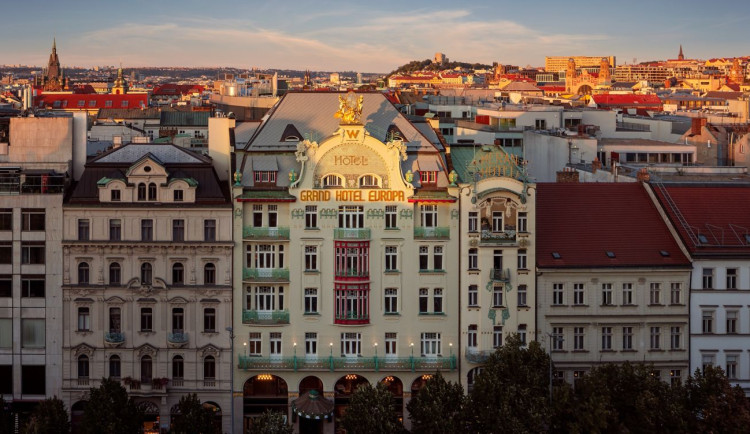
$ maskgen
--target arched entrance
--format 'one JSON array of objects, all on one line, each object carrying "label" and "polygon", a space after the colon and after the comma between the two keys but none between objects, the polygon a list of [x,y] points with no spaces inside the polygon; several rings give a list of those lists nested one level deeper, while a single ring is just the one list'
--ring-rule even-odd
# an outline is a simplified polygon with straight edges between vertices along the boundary
[{"label": "arched entrance", "polygon": [[403,393],[403,384],[401,380],[397,377],[393,376],[387,376],[380,381],[380,383],[385,385],[392,394],[394,398],[395,408],[395,412],[399,420],[399,421],[403,423],[403,418],[404,414],[403,410],[404,406]]},{"label": "arched entrance", "polygon": [[593,90],[591,86],[585,84],[580,86],[577,90],[576,94],[581,95],[591,95]]},{"label": "arched entrance", "polygon": [[288,414],[288,387],[285,380],[277,376],[269,374],[259,374],[247,380],[244,385],[243,390],[243,424],[245,433],[251,427],[253,418],[258,417],[267,410],[282,413],[286,418]]},{"label": "arched entrance", "polygon": [[369,384],[369,382],[365,377],[355,374],[349,374],[336,381],[334,388],[334,401],[335,405],[334,412],[334,416],[336,423],[336,432],[341,432],[340,424],[339,422],[345,413],[350,401],[351,397],[360,385]]},{"label": "arched entrance", "polygon": [[206,409],[210,411],[213,416],[214,433],[222,433],[222,411],[219,405],[215,403],[210,401],[206,401],[201,405]]},{"label": "arched entrance", "polygon": [[417,395],[415,394],[419,392],[419,390],[423,388],[428,380],[432,378],[432,374],[424,374],[419,377],[418,377],[412,382],[411,389],[412,396]]},{"label": "arched entrance", "polygon": [[[324,419],[317,419],[302,417],[298,417],[299,427],[299,434],[322,434],[324,431]],[[302,397],[306,392],[315,391],[322,398],[324,394],[322,380],[315,376],[309,376],[302,379],[299,384],[299,396]]]},{"label": "arched entrance", "polygon": [[71,433],[75,434],[80,432],[81,425],[83,421],[83,417],[88,401],[78,401],[71,406]]},{"label": "arched entrance", "polygon": [[470,393],[473,389],[474,384],[476,380],[476,377],[481,373],[483,368],[481,367],[477,367],[472,369],[467,373],[467,393]]},{"label": "arched entrance", "polygon": [[143,430],[143,434],[160,434],[160,419],[159,415],[160,413],[158,405],[150,401],[143,400],[136,403],[136,407],[141,410],[144,415]]}]

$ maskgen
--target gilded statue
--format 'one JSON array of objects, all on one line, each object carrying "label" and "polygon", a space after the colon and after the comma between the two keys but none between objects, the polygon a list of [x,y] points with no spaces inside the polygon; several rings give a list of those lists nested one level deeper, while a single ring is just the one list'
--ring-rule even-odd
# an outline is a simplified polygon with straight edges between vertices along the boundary
[{"label": "gilded statue", "polygon": [[345,125],[360,124],[360,118],[362,113],[362,109],[364,97],[361,94],[355,101],[355,96],[353,92],[349,92],[346,96],[342,95],[339,96],[339,109],[334,115],[335,118],[340,118],[340,125]]}]

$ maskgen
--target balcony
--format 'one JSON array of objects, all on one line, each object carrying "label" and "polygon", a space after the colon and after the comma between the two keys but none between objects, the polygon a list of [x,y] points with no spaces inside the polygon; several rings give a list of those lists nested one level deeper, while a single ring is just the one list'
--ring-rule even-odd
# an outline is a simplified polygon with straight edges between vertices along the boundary
[{"label": "balcony", "polygon": [[243,271],[243,280],[250,281],[266,281],[270,282],[279,281],[289,281],[289,269],[265,268],[258,269],[256,268],[245,268]]},{"label": "balcony", "polygon": [[490,271],[490,280],[500,282],[510,282],[510,269],[500,269],[492,268]]},{"label": "balcony", "polygon": [[447,357],[419,357],[415,356],[405,357],[346,357],[332,356],[316,358],[280,357],[269,358],[265,357],[243,356],[238,356],[238,368],[245,370],[289,370],[296,371],[300,370],[307,371],[351,371],[356,370],[377,372],[381,369],[392,371],[426,371],[433,372],[437,370],[455,370],[457,365],[456,356],[451,354]]},{"label": "balcony", "polygon": [[467,347],[466,350],[465,356],[468,361],[472,363],[479,364],[484,364],[490,356],[495,351],[491,350],[478,350],[474,347]]},{"label": "balcony", "polygon": [[167,338],[170,348],[180,348],[188,343],[188,334],[184,332],[173,332],[169,333]]},{"label": "balcony", "polygon": [[450,227],[414,227],[414,239],[442,239],[446,240],[450,238]]},{"label": "balcony", "polygon": [[497,232],[486,230],[482,230],[480,237],[480,245],[487,245],[508,244],[516,242],[516,230],[507,230]]},{"label": "balcony", "polygon": [[369,240],[371,237],[371,233],[369,228],[334,228],[334,239],[339,240]]},{"label": "balcony", "polygon": [[105,334],[104,338],[106,346],[112,348],[118,347],[125,342],[125,335],[121,332],[109,332]]},{"label": "balcony", "polygon": [[248,240],[289,240],[290,234],[290,229],[287,227],[243,227],[243,239]]},{"label": "balcony", "polygon": [[244,310],[243,313],[242,320],[243,324],[268,325],[274,325],[289,324],[290,322],[289,310],[274,311]]},{"label": "balcony", "polygon": [[335,277],[339,278],[340,277],[348,278],[349,277],[365,278],[369,278],[369,270],[361,270],[348,269],[344,270],[335,270]]},{"label": "balcony", "polygon": [[359,313],[350,312],[352,313],[340,314],[335,314],[334,324],[352,325],[365,324],[369,324],[369,313]]}]

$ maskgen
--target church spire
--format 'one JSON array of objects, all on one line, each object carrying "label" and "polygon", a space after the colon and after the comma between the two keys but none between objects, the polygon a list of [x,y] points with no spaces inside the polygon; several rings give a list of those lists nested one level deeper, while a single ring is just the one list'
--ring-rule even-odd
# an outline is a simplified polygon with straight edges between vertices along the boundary
[{"label": "church spire", "polygon": [[682,46],[680,43],[680,47],[678,56],[678,60],[684,60],[684,56]]},{"label": "church spire", "polygon": [[53,44],[52,51],[55,52],[56,52],[56,38],[53,38]]}]

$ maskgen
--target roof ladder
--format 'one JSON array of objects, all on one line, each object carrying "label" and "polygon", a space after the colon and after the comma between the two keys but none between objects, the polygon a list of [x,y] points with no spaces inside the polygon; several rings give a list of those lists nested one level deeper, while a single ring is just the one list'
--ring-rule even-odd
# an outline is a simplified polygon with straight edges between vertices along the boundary
[{"label": "roof ladder", "polygon": [[700,241],[690,225],[688,223],[674,202],[669,193],[664,186],[661,180],[653,180],[652,176],[652,183],[661,193],[666,203],[669,207],[678,221],[683,227],[694,246],[697,247],[701,245]]}]

